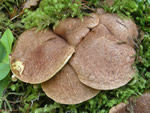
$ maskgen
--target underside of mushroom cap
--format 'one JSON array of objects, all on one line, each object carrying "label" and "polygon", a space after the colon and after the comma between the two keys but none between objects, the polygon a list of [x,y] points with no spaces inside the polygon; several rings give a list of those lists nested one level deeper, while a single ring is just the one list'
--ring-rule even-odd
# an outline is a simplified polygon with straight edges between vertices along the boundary
[{"label": "underside of mushroom cap", "polygon": [[19,38],[14,48],[11,59],[10,58],[11,65],[11,69],[12,71],[16,76],[18,78],[22,81],[33,84],[41,83],[49,79],[55,75],[67,62],[70,58],[74,52],[74,48],[70,46],[62,39],[49,30],[48,31],[44,31],[36,32],[35,29],[33,29],[31,30],[25,31]]},{"label": "underside of mushroom cap", "polygon": [[114,14],[105,13],[105,14],[100,15],[100,24],[101,24],[105,25],[112,35],[116,38],[122,42],[125,42],[133,47],[134,45],[134,39],[136,39],[138,35],[138,30],[135,23],[130,19],[121,19],[118,15]]},{"label": "underside of mushroom cap", "polygon": [[[101,33],[103,27],[104,30],[104,26],[102,27],[97,27],[88,34],[81,43],[77,46],[76,51],[76,52],[69,62],[70,64],[74,69],[78,75],[80,81],[90,87],[101,90],[108,90],[117,88],[122,86],[126,84],[132,79],[135,74],[135,70],[133,69],[132,64],[134,63],[134,59],[135,51],[132,47],[126,44],[119,44],[119,40],[115,39],[112,35],[105,35],[105,33]],[[108,32],[107,29],[104,31]]]},{"label": "underside of mushroom cap", "polygon": [[59,24],[54,30],[55,33],[61,36],[71,44],[71,45],[76,46],[82,39],[83,38],[87,35],[91,28],[93,28],[97,25],[99,24],[99,15],[92,13],[94,14],[92,14],[89,16],[87,16],[83,17],[83,22],[81,19],[77,18],[76,19],[74,18],[68,18],[60,22]]},{"label": "underside of mushroom cap", "polygon": [[89,87],[85,85],[80,82],[77,76],[77,74],[70,65],[67,64],[58,74],[51,79],[43,83],[42,82],[42,87],[47,96],[59,103],[64,104],[77,104],[85,101],[92,98],[98,94],[99,92],[99,90],[96,90]]}]

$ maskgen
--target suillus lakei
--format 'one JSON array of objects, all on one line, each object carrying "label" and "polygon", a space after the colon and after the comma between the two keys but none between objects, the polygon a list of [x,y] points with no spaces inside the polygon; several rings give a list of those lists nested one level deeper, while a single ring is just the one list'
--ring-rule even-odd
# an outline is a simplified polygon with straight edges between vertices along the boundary
[{"label": "suillus lakei", "polygon": [[137,97],[132,97],[129,99],[127,104],[125,103],[121,103],[115,106],[110,109],[109,113],[149,113],[150,111],[150,92],[147,92],[142,95]]},{"label": "suillus lakei", "polygon": [[127,104],[125,103],[121,103],[115,106],[110,109],[109,113],[129,113],[129,111],[127,109]]},{"label": "suillus lakei", "polygon": [[16,77],[22,81],[33,84],[36,84],[41,83],[49,79],[55,75],[67,62],[70,58],[74,52],[74,48],[70,46],[61,38],[56,35],[51,31],[50,30],[46,31],[44,31],[36,32],[35,29],[33,29],[31,30],[25,31],[19,38],[15,46],[10,60],[11,64],[11,68],[12,72],[16,75]]},{"label": "suillus lakei", "polygon": [[130,98],[129,103],[132,103],[127,107],[130,108],[129,106],[132,106],[131,111],[132,109],[134,113],[149,113],[150,111],[150,92],[145,92],[144,94],[135,98]]},{"label": "suillus lakei", "polygon": [[99,92],[99,90],[96,90],[85,85],[80,82],[78,78],[77,74],[69,64],[66,64],[64,68],[51,79],[43,83],[42,82],[42,87],[47,96],[48,96],[53,99],[53,100],[62,104],[77,104],[85,101],[92,98],[98,94]]},{"label": "suillus lakei", "polygon": [[75,46],[87,35],[90,30],[91,29],[98,25],[99,23],[99,15],[95,14],[91,14],[91,15],[87,17],[88,16],[83,17],[83,22],[81,19],[77,18],[76,19],[74,18],[68,18],[64,20],[63,19],[60,23],[54,30],[55,33],[61,36],[66,40],[67,40],[68,43],[74,46]]},{"label": "suillus lakei", "polygon": [[83,17],[83,21],[79,19],[75,18],[68,18],[64,20],[60,21],[59,25],[53,30],[43,31],[36,32],[36,29],[27,30],[20,36],[15,45],[10,59],[11,65],[11,69],[18,79],[28,83],[35,84],[42,83],[42,87],[47,96],[51,98],[55,101],[64,104],[77,104],[85,101],[92,98],[98,94],[100,90],[110,90],[115,89],[124,85],[128,83],[133,77],[137,73],[132,65],[135,59],[134,57],[135,53],[133,40],[137,38],[138,33],[136,25],[130,20],[122,20],[118,15],[105,13],[101,10],[98,14],[91,14],[88,16]]},{"label": "suillus lakei", "polygon": [[[98,26],[92,30],[76,48],[76,52],[69,62],[74,69],[78,75],[80,81],[90,87],[101,90],[108,90],[117,88],[122,86],[126,84],[132,79],[135,74],[135,70],[133,69],[132,64],[134,63],[134,59],[135,51],[132,47],[126,44],[119,44],[118,45],[119,41],[111,35],[106,35],[106,33],[102,30],[104,30],[104,26]],[[100,32],[103,31],[102,33]]]}]

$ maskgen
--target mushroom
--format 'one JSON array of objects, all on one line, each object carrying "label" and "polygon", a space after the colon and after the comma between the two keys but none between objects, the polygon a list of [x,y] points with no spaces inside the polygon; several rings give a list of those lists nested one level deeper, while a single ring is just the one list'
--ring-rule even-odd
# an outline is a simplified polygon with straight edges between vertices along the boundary
[{"label": "mushroom", "polygon": [[11,59],[10,58],[11,65],[11,69],[14,75],[16,75],[17,78],[27,83],[36,84],[46,81],[55,75],[67,62],[70,58],[74,52],[74,48],[73,47],[68,45],[64,40],[56,35],[51,31],[50,30],[46,31],[35,32],[35,28],[31,30],[25,31],[19,38],[14,48]]},{"label": "mushroom", "polygon": [[99,17],[98,15],[93,13],[94,14],[92,14],[89,16],[87,16],[83,17],[83,22],[81,19],[77,18],[76,19],[72,18],[68,18],[60,22],[60,23],[54,30],[55,33],[61,36],[71,44],[71,45],[76,46],[82,39],[83,38],[87,35],[90,30],[91,29],[95,27],[95,26],[99,24]]},{"label": "mushroom", "polygon": [[109,113],[129,113],[129,111],[127,109],[127,104],[125,103],[121,103],[115,106],[110,109]]},{"label": "mushroom", "polygon": [[28,30],[23,33],[19,38],[15,45],[10,59],[11,65],[11,69],[14,75],[19,79],[23,81],[28,83],[35,84],[42,83],[42,87],[47,96],[51,98],[57,102],[64,104],[77,104],[85,101],[92,98],[98,94],[100,90],[110,90],[121,87],[129,82],[133,77],[137,73],[132,65],[134,63],[135,57],[134,59],[135,51],[132,44],[129,40],[130,38],[133,39],[137,38],[137,29],[135,24],[130,20],[122,20],[114,14],[109,14],[99,11],[99,14],[92,14],[88,18],[88,16],[83,17],[83,22],[79,19],[73,18],[69,18],[64,20],[60,22],[58,26],[52,32],[51,30],[35,32],[35,29]]},{"label": "mushroom", "polygon": [[47,96],[48,96],[57,102],[63,104],[77,104],[85,101],[92,98],[98,94],[99,92],[99,90],[96,90],[89,87],[81,83],[78,78],[77,74],[69,64],[67,64],[64,68],[51,79],[43,83],[42,82],[42,87]]},{"label": "mushroom", "polygon": [[76,52],[69,62],[70,64],[74,69],[78,75],[80,81],[90,87],[101,90],[108,90],[118,88],[126,84],[132,79],[135,74],[135,70],[133,69],[132,64],[134,63],[135,57],[134,59],[135,51],[131,46],[130,46],[126,44],[117,44],[120,42],[116,38],[111,35],[109,35],[108,31],[105,27],[100,24],[92,30],[76,48]]},{"label": "mushroom", "polygon": [[[143,94],[143,95],[136,98],[133,98],[133,97],[129,100],[131,104],[132,102],[133,104],[133,106],[132,106],[134,113],[149,113],[150,111],[150,92],[147,92]],[[131,106],[130,104],[128,107]]]},{"label": "mushroom", "polygon": [[122,103],[118,104],[118,105],[111,108],[109,112],[110,113],[133,113],[131,112],[136,113],[149,113],[150,111],[150,93],[148,92],[146,93],[145,93],[141,96],[135,97],[131,97],[128,102],[128,104]]}]

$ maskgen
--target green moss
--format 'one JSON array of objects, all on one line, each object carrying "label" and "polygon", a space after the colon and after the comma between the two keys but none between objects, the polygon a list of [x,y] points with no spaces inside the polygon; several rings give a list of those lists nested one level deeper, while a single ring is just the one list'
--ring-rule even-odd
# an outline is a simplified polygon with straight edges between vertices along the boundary
[{"label": "green moss", "polygon": [[38,27],[38,29],[43,29],[47,27],[52,24],[56,25],[60,22],[58,21],[66,18],[69,17],[75,17],[82,18],[83,14],[81,10],[81,1],[79,0],[71,1],[73,0],[42,0],[40,3],[39,8],[38,8],[34,11],[26,10],[25,13],[24,17],[22,21],[25,25],[25,28],[28,29],[34,27]]}]

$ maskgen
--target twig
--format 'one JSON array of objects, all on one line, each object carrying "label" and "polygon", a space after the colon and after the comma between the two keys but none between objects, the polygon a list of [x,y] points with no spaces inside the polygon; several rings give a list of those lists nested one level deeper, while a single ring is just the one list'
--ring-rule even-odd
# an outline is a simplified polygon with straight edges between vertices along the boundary
[{"label": "twig", "polygon": [[91,8],[86,5],[82,3],[82,6],[94,12],[96,10],[92,8]]},{"label": "twig", "polygon": [[[92,11],[95,11],[95,9],[88,7],[85,3],[81,3],[82,6]],[[74,1],[75,3],[80,4],[78,2]]]},{"label": "twig", "polygon": [[[4,109],[0,109],[0,112],[6,111],[10,111],[11,110]],[[14,109],[11,111],[18,111],[20,110]]]},{"label": "twig", "polygon": [[88,4],[88,1],[82,0],[81,1],[82,3],[87,4]]},{"label": "twig", "polygon": [[10,104],[6,98],[5,97],[5,101],[10,111],[12,111],[12,109]]},{"label": "twig", "polygon": [[25,93],[19,93],[9,92],[8,95],[23,95]]},{"label": "twig", "polygon": [[4,109],[7,109],[6,104],[4,101]]},{"label": "twig", "polygon": [[32,107],[34,102],[35,101],[39,100],[40,94],[42,93],[39,93],[38,96],[38,98],[31,100],[31,104],[30,107]]},{"label": "twig", "polygon": [[24,12],[25,11],[21,11],[19,14],[10,19],[11,21],[22,15]]},{"label": "twig", "polygon": [[20,101],[15,101],[15,102],[7,100],[9,101],[7,102],[14,104],[22,102]]}]

